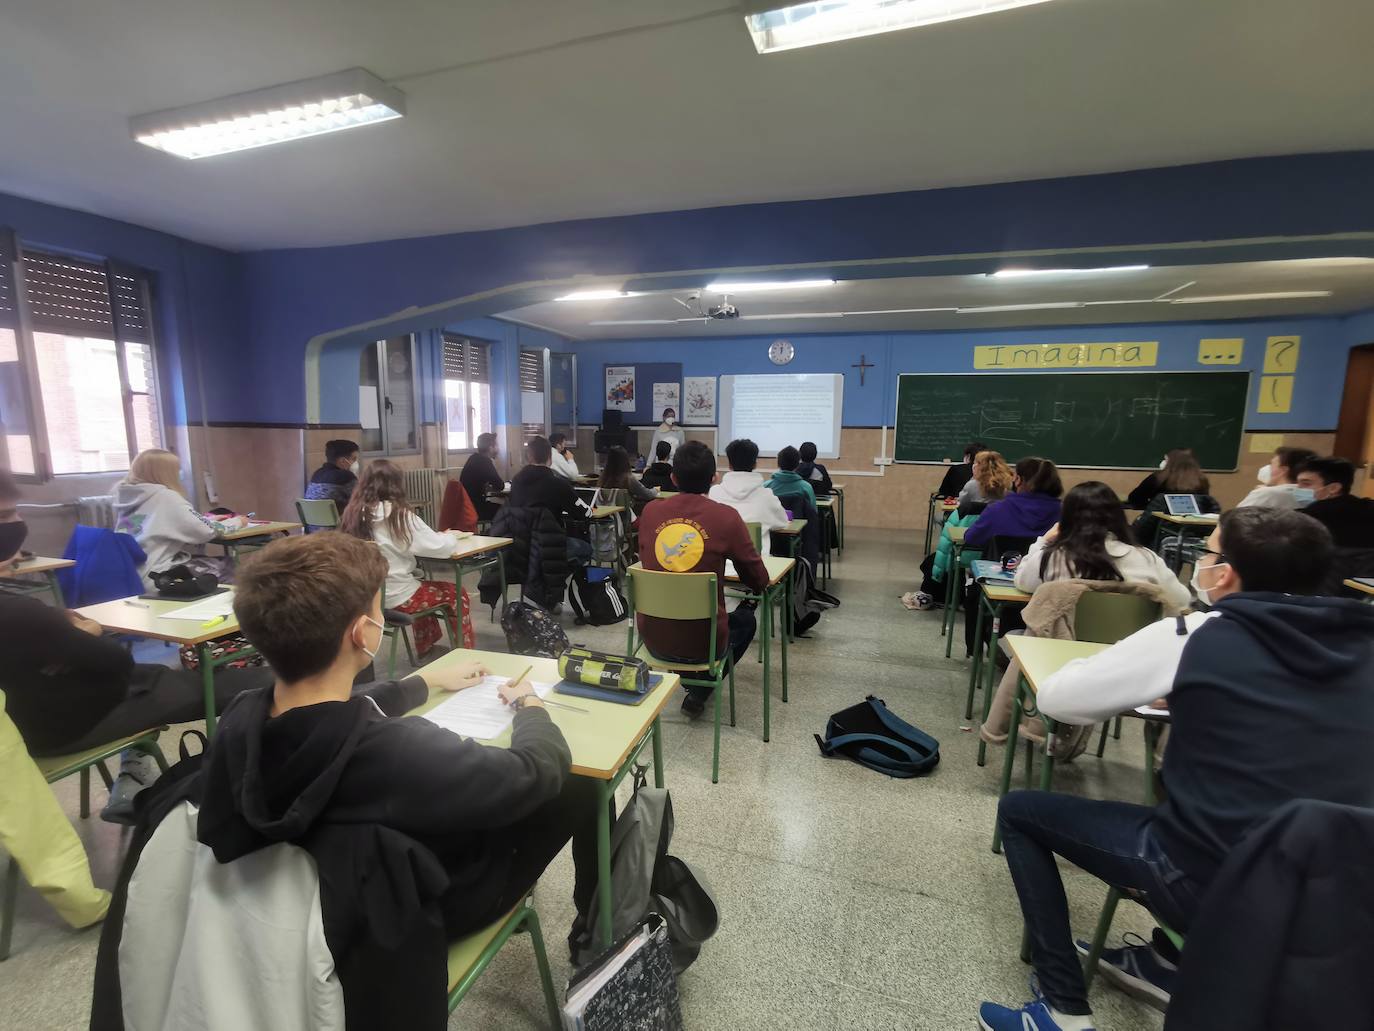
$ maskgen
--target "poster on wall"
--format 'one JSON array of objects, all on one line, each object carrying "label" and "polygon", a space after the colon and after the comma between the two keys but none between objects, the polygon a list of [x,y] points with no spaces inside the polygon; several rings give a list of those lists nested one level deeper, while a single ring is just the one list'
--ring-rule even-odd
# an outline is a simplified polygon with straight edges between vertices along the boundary
[{"label": "poster on wall", "polygon": [[653,383],[652,398],[653,421],[658,422],[662,420],[665,409],[671,408],[674,412],[677,419],[681,422],[682,414],[680,399],[680,388],[678,383]]},{"label": "poster on wall", "polygon": [[716,424],[716,378],[711,376],[703,377],[685,377],[685,404],[679,414],[681,422],[691,424]]},{"label": "poster on wall", "polygon": [[605,408],[623,411],[633,411],[636,406],[635,367],[605,366],[606,389]]}]

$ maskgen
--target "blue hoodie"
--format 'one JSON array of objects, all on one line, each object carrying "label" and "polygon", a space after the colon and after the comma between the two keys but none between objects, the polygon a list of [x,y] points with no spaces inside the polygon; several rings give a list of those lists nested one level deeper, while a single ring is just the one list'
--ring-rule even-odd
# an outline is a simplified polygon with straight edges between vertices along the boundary
[{"label": "blue hoodie", "polygon": [[969,547],[981,547],[990,541],[992,537],[1039,537],[1059,520],[1061,507],[1059,499],[1038,493],[1014,493],[988,505],[979,518],[966,532],[965,545]]},{"label": "blue hoodie", "polygon": [[1170,859],[1183,871],[1205,885],[1243,835],[1288,800],[1302,798],[1374,808],[1374,781],[1368,765],[1374,746],[1374,607],[1346,599],[1245,591],[1222,599],[1213,608],[1221,614],[1194,631],[1184,648],[1169,698],[1173,727],[1161,774],[1168,798],[1158,809],[1154,827]]}]

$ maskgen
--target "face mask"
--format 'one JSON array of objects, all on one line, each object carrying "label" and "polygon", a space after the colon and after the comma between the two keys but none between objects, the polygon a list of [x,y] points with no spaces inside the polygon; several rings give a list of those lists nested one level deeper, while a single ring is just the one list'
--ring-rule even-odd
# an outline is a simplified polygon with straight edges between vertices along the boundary
[{"label": "face mask", "polygon": [[1201,571],[1205,568],[1215,568],[1231,565],[1226,562],[1219,562],[1207,567],[1195,564],[1190,584],[1198,599],[1205,605],[1211,605],[1210,591],[1216,588],[1207,589],[1200,586],[1199,580]]},{"label": "face mask", "polygon": [[360,462],[355,460],[349,467],[350,473],[356,476],[360,471],[361,467]]},{"label": "face mask", "polygon": [[1258,481],[1262,484],[1268,486],[1271,482],[1273,473],[1272,466],[1267,463],[1259,469],[1258,476]]},{"label": "face mask", "polygon": [[1158,467],[1161,472],[1166,468],[1167,463],[1167,459],[1162,459]]},{"label": "face mask", "polygon": [[0,560],[5,560],[17,556],[27,536],[27,524],[22,520],[12,522],[0,523]]},{"label": "face mask", "polygon": [[675,426],[675,418],[670,416],[664,418],[664,424],[670,427]]},{"label": "face mask", "polygon": [[1315,499],[1315,491],[1309,488],[1296,488],[1293,492],[1293,498],[1297,507],[1304,507],[1311,504]]},{"label": "face mask", "polygon": [[[363,651],[368,655],[370,659],[375,659],[378,650],[380,650],[381,642],[385,635],[383,634],[379,639],[377,650],[369,649],[364,645],[360,645]],[[373,625],[384,631],[384,625],[372,619],[371,617],[364,615],[363,618]]]}]

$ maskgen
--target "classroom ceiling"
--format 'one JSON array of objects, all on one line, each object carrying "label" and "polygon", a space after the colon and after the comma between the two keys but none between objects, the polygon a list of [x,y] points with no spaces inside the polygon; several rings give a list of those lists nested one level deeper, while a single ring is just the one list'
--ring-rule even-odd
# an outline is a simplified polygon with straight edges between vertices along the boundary
[{"label": "classroom ceiling", "polygon": [[[1374,307],[1374,259],[1345,257],[1148,268],[1140,271],[1058,273],[1014,278],[968,275],[839,280],[834,286],[738,293],[727,298],[739,310],[739,319],[723,320],[695,318],[693,313],[726,300],[716,292],[679,289],[604,300],[551,301],[502,313],[501,318],[545,328],[575,339],[630,339],[777,334],[886,332],[1219,320],[1337,314]],[[1332,296],[1191,303],[1191,299],[1245,294],[1327,291]],[[1084,267],[1083,257],[1065,256],[1061,262],[1036,261],[1037,267]],[[578,283],[576,289],[621,288],[622,283]],[[956,308],[1015,307],[1016,311],[958,312]],[[777,278],[761,275],[729,277],[736,280]],[[1025,267],[1026,261],[1008,261],[1007,267]],[[1026,309],[1023,305],[1055,305]]]},{"label": "classroom ceiling", "polygon": [[[236,249],[324,245],[598,216],[1041,178],[1250,156],[1374,148],[1374,63],[1368,59],[1374,8],[1367,0],[1072,0],[765,57],[754,52],[736,4],[723,0],[389,0],[119,0],[44,0],[0,9],[0,190],[90,211]],[[406,92],[409,111],[402,121],[195,162],[176,159],[130,140],[128,117],[361,66]]]}]

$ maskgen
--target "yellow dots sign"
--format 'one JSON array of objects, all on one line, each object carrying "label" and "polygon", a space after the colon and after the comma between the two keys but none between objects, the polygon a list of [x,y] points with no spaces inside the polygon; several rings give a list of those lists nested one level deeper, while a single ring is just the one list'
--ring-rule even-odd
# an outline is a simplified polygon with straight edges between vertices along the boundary
[{"label": "yellow dots sign", "polygon": [[1203,339],[1199,341],[1198,362],[1204,365],[1239,365],[1242,360],[1244,345],[1244,338],[1227,338],[1225,339]]}]

